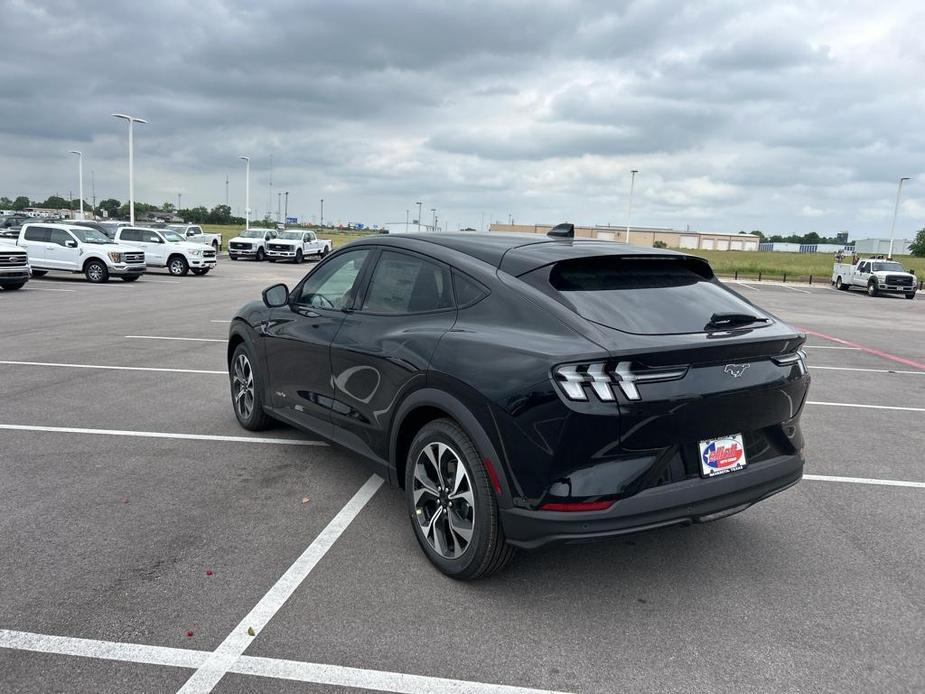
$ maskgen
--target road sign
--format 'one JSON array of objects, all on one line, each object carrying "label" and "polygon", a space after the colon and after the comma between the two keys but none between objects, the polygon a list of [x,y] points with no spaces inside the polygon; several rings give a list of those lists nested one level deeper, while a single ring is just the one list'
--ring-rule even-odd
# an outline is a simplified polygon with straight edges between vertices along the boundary
[{"label": "road sign", "polygon": [[298,222],[298,217],[287,217],[286,219],[286,223],[289,224],[297,224]]}]

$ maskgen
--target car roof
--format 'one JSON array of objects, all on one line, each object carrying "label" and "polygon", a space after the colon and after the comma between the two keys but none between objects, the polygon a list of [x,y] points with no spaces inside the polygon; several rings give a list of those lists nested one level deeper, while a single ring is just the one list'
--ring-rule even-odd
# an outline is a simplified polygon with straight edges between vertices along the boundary
[{"label": "car roof", "polygon": [[58,222],[34,222],[32,223],[24,224],[23,227],[30,226],[48,226],[56,228],[62,228],[71,231],[87,232],[88,227],[68,223]]},{"label": "car roof", "polygon": [[389,245],[401,245],[406,240],[435,244],[476,258],[515,276],[546,265],[568,259],[592,256],[651,256],[656,255],[673,256],[686,255],[675,251],[635,246],[600,240],[575,238],[552,238],[544,235],[527,233],[513,234],[482,232],[433,232],[429,233],[412,233],[381,236],[377,239]]}]

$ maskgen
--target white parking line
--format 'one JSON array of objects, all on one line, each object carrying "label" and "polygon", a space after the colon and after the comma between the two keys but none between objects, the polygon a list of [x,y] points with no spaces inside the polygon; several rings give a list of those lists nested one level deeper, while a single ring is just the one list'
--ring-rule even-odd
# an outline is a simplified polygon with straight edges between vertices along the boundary
[{"label": "white parking line", "polygon": [[899,411],[925,412],[925,408],[900,406],[891,406],[851,403],[844,403],[813,401],[807,401],[807,405],[839,407],[888,410]]},{"label": "white parking line", "polygon": [[147,339],[160,340],[183,341],[210,342],[219,342],[223,343],[228,341],[225,339],[203,338],[173,337],[157,336],[132,335],[124,336],[127,339]]},{"label": "white parking line", "polygon": [[140,280],[145,283],[160,283],[177,284],[181,283],[179,281],[163,280],[150,279],[145,277]]},{"label": "white parking line", "polygon": [[790,286],[784,283],[773,285],[775,286],[779,286],[787,289],[793,291],[801,293],[811,293],[810,291]]},{"label": "white parking line", "polygon": [[210,320],[210,323],[230,323],[233,321],[229,320]]},{"label": "white parking line", "polygon": [[40,366],[43,367],[60,367],[90,369],[115,370],[159,372],[165,372],[191,374],[208,374],[227,375],[228,372],[223,370],[205,370],[150,367],[117,366],[113,365],[94,365],[82,364],[38,362],[22,361],[0,360],[0,365]]},{"label": "white parking line", "polygon": [[277,445],[308,446],[316,446],[325,447],[329,444],[322,441],[291,439],[238,436],[194,434],[181,433],[102,429],[11,424],[0,424],[0,430],[34,431],[39,432],[74,434],[152,438],[208,441],[217,441],[243,443],[255,443]]},{"label": "white parking line", "polygon": [[741,281],[734,280],[733,282],[738,285],[742,286],[757,292],[760,292],[761,290],[746,283]]},{"label": "white parking line", "polygon": [[925,371],[898,370],[888,369],[880,369],[845,367],[819,366],[810,364],[808,368],[816,370],[831,370],[855,372],[881,373],[888,374],[913,375],[925,376]]},{"label": "white parking line", "polygon": [[854,347],[833,346],[813,345],[804,345],[803,348],[806,349],[825,349],[832,350],[855,351],[860,351],[860,348]]},{"label": "white parking line", "polygon": [[374,474],[363,485],[281,577],[232,631],[208,659],[189,679],[177,694],[206,694],[213,689],[252,642],[253,638],[247,631],[259,633],[279,610],[365,506],[384,482],[383,478]]},{"label": "white parking line", "polygon": [[803,479],[815,481],[861,484],[904,487],[919,488],[925,489],[925,482],[918,482],[908,481],[850,477],[804,474]]},{"label": "white parking line", "polygon": [[70,289],[57,289],[47,288],[31,287],[28,288],[32,291],[60,292],[75,292],[78,290]]},{"label": "white parking line", "polygon": [[[240,656],[229,669],[230,673],[329,685],[410,694],[425,692],[440,694],[527,694],[531,692],[539,694],[565,694],[559,692],[431,677],[262,657]],[[0,629],[0,648],[50,654],[82,657],[113,661],[185,668],[199,668],[212,654],[206,651],[50,635]]]}]

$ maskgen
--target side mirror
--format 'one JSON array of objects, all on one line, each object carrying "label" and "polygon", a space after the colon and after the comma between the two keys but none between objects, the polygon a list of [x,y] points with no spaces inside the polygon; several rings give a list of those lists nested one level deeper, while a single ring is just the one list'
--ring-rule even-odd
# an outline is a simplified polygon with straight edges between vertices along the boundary
[{"label": "side mirror", "polygon": [[195,231],[191,230],[188,230],[186,234],[187,237],[190,237],[195,235]]},{"label": "side mirror", "polygon": [[77,243],[74,239],[69,239],[65,241],[65,246],[69,248],[76,248],[78,244]]},{"label": "side mirror", "polygon": [[276,308],[284,306],[288,303],[289,297],[289,291],[287,286],[281,283],[272,286],[266,289],[262,293],[263,301],[268,308]]}]

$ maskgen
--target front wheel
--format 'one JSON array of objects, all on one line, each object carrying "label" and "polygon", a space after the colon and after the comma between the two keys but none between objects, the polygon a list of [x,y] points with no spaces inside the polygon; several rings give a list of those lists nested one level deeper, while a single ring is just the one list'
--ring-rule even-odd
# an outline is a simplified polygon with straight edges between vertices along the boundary
[{"label": "front wheel", "polygon": [[876,297],[878,294],[878,289],[876,281],[870,281],[867,286],[867,292],[870,297]]},{"label": "front wheel", "polygon": [[41,270],[34,270],[33,268],[32,273],[33,278],[39,278],[45,276],[47,273],[47,271]]},{"label": "front wheel", "polygon": [[176,276],[185,276],[189,270],[189,266],[185,258],[179,256],[175,256],[168,261],[168,270],[171,275]]},{"label": "front wheel", "polygon": [[1,285],[5,290],[9,291],[13,291],[21,289],[25,284],[27,282],[20,282],[18,283],[12,283]]},{"label": "front wheel", "polygon": [[405,491],[412,528],[422,549],[429,559],[441,572],[455,579],[471,580],[487,576],[502,568],[514,555],[515,549],[506,543],[496,501],[488,474],[474,445],[468,435],[451,419],[438,419],[425,424],[415,437],[410,447],[405,469]]},{"label": "front wheel", "polygon": [[259,262],[264,260],[265,258],[264,248],[259,248],[256,254],[256,260]]},{"label": "front wheel", "polygon": [[295,262],[296,264],[300,264],[302,263],[304,259],[303,254],[301,250],[297,250],[295,258]]},{"label": "front wheel", "polygon": [[107,266],[101,260],[91,260],[85,265],[84,270],[87,280],[92,283],[103,283],[108,281],[109,277],[109,272]]},{"label": "front wheel", "polygon": [[207,275],[211,268],[193,268],[192,271],[194,275],[201,276]]},{"label": "front wheel", "polygon": [[911,300],[915,298],[916,292],[908,292],[910,293],[905,293],[905,298]]},{"label": "front wheel", "polygon": [[231,368],[229,372],[232,400],[236,417],[242,427],[248,430],[255,431],[265,430],[269,425],[272,419],[263,411],[262,376],[254,368],[255,361],[245,344],[240,344],[235,350],[231,362]]}]

